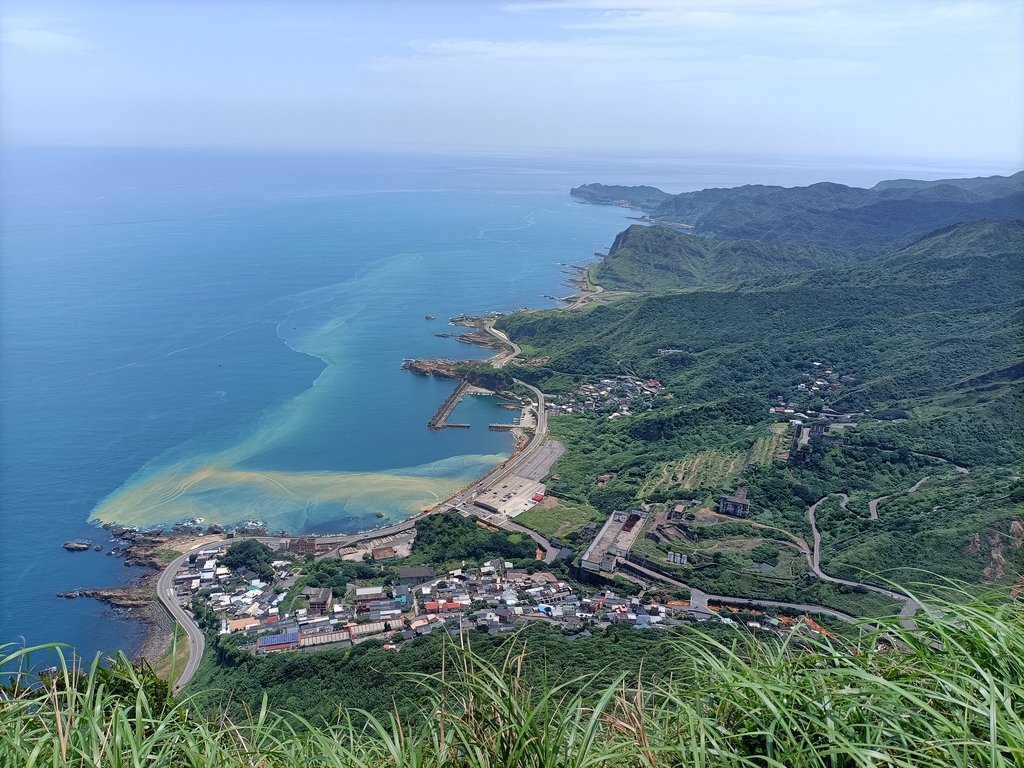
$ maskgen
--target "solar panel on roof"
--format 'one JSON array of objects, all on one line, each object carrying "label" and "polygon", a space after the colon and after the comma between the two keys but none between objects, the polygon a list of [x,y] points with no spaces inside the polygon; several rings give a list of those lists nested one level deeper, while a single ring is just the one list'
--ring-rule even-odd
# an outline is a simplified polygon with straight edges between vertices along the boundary
[{"label": "solar panel on roof", "polygon": [[259,639],[258,644],[260,648],[276,645],[299,643],[299,636],[297,631],[289,632],[266,636]]}]

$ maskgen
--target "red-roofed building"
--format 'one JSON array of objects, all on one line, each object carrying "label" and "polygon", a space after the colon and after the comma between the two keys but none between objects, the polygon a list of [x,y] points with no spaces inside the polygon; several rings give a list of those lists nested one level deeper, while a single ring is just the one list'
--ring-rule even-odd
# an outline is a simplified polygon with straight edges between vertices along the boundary
[{"label": "red-roofed building", "polygon": [[428,602],[424,604],[424,610],[430,613],[444,613],[458,611],[464,607],[461,603],[453,602]]}]

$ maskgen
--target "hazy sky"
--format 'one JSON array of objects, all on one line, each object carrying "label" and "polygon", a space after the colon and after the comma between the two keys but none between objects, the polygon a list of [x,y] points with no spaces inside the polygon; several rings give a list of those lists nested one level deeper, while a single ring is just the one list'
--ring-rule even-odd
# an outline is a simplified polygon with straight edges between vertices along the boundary
[{"label": "hazy sky", "polygon": [[813,0],[573,0],[546,2],[419,2],[298,0],[75,0],[64,2],[0,0],[0,137],[5,143],[515,151],[544,149],[597,151],[801,153],[990,160],[1024,167],[1024,0],[960,2],[902,0],[817,2]]}]

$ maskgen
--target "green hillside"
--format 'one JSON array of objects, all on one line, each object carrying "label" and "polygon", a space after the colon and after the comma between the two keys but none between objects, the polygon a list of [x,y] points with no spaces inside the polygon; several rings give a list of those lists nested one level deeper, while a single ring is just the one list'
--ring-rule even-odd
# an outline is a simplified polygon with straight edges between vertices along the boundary
[{"label": "green hillside", "polygon": [[[562,478],[557,493],[605,512],[639,502],[695,498],[710,504],[716,494],[746,485],[754,502],[755,520],[807,536],[806,506],[831,492],[851,493],[855,506],[826,534],[822,559],[844,570],[920,567],[976,581],[1011,580],[1024,569],[1024,548],[1010,535],[1014,521],[1024,520],[1019,469],[1024,463],[1024,354],[1020,332],[1024,291],[1024,221],[962,224],[934,234],[902,250],[851,266],[636,297],[584,311],[518,314],[502,320],[501,327],[548,358],[542,365],[521,366],[515,374],[553,393],[595,378],[631,373],[660,380],[666,388],[648,410],[613,422],[602,416],[553,416],[552,428],[570,449],[555,468]],[[798,412],[828,408],[850,413],[857,424],[839,444],[804,446],[801,461],[747,462],[727,480],[687,490],[658,480],[667,470],[706,450],[748,455],[779,418],[767,412],[780,396]],[[811,599],[814,590],[800,582],[767,581],[722,553],[686,575],[685,580],[707,590]],[[842,375],[836,387],[816,392],[798,389],[817,377],[816,362]],[[894,495],[888,516],[867,520],[869,498]],[[933,478],[912,501],[928,504],[929,515],[904,500],[905,491],[925,475]],[[842,605],[846,597],[817,595],[825,604]],[[598,486],[595,478],[609,472],[615,479]],[[990,568],[993,559],[1006,561],[1006,568]],[[971,468],[970,474],[954,471],[953,464]]]},{"label": "green hillside", "polygon": [[791,244],[783,245],[749,240],[727,241],[683,233],[668,227],[633,225],[617,236],[607,256],[596,266],[595,279],[606,288],[634,291],[659,291],[738,281],[756,277],[809,271],[823,267],[844,265],[856,260],[852,253],[810,244]]}]

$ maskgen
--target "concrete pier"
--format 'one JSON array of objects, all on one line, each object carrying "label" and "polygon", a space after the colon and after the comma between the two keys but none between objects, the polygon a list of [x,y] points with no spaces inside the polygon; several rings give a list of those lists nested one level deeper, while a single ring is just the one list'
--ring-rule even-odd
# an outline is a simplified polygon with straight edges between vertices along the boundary
[{"label": "concrete pier", "polygon": [[469,390],[471,386],[467,381],[460,381],[456,388],[452,393],[440,406],[428,422],[428,429],[436,431],[448,428],[469,428],[470,424],[449,423],[448,420],[456,407]]}]

